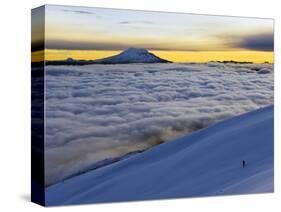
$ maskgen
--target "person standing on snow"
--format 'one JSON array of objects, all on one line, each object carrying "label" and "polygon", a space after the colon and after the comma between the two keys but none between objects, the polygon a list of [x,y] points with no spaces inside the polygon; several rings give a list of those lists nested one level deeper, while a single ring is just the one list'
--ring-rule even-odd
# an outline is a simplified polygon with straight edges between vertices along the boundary
[{"label": "person standing on snow", "polygon": [[245,160],[242,160],[242,166],[243,168],[247,165],[246,164]]}]

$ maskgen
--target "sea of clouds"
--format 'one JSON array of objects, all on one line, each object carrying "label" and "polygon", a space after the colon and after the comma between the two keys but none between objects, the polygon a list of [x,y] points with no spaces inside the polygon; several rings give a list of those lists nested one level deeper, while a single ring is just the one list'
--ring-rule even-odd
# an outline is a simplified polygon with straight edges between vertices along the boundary
[{"label": "sea of clouds", "polygon": [[143,150],[197,130],[224,119],[228,118],[272,104],[274,87],[273,78],[273,64],[234,64],[208,63],[206,64],[135,64],[113,65],[63,66],[46,66],[46,73],[46,185],[50,185],[86,169],[93,164],[104,159],[118,157],[127,153],[139,150]]}]

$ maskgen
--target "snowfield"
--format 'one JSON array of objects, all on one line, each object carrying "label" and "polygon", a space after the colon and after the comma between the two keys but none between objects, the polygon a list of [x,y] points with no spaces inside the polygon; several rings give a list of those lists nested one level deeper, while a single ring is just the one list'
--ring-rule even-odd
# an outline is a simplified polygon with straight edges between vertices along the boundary
[{"label": "snowfield", "polygon": [[[144,200],[164,198],[195,197],[204,196],[269,192],[274,191],[273,168],[273,105],[223,121],[188,135],[160,145],[144,152],[112,164],[75,177],[47,188],[46,193],[46,205],[54,205],[92,203],[121,201]],[[242,160],[246,160],[246,167],[242,168]]]},{"label": "snowfield", "polygon": [[[208,63],[206,64],[136,64],[69,66],[46,66],[46,144],[45,153],[46,165],[46,185],[50,186],[78,173],[87,171],[95,164],[108,159],[110,160],[135,151],[148,149],[163,142],[170,141],[226,119],[273,104],[273,64],[232,64]],[[178,154],[168,151],[167,154],[177,155],[175,161],[180,163],[177,171],[179,175],[167,175],[168,169],[162,169],[163,165],[151,164],[145,164],[151,159],[145,157],[150,151],[140,154],[143,161],[139,161],[139,165],[131,165],[140,168],[141,164],[147,168],[154,165],[157,170],[157,176],[163,180],[168,193],[161,191],[163,184],[155,184],[152,191],[149,186],[142,189],[141,182],[137,182],[135,189],[140,189],[140,196],[136,193],[128,196],[129,192],[117,195],[116,186],[119,182],[119,175],[111,170],[98,180],[94,177],[105,170],[113,169],[115,165],[91,172],[94,178],[89,186],[94,190],[89,190],[87,182],[79,188],[74,184],[73,190],[66,191],[61,200],[66,201],[70,200],[70,196],[75,196],[73,202],[79,201],[78,193],[84,201],[88,201],[90,197],[95,201],[105,201],[105,197],[109,195],[107,200],[117,200],[151,198],[179,196],[188,196],[207,195],[208,191],[214,191],[194,186],[194,189],[182,191],[180,183],[177,188],[172,182],[179,176],[185,176],[192,177],[188,170],[193,170],[195,176],[206,172],[205,163],[217,154],[223,160],[213,164],[215,169],[217,166],[228,167],[231,176],[223,169],[227,181],[233,175],[233,171],[237,169],[241,175],[240,158],[235,156],[234,161],[228,163],[224,158],[223,148],[208,150],[201,147],[198,151],[192,150],[201,158],[198,163],[193,164],[195,155],[191,154]],[[191,150],[184,145],[191,145],[191,138],[187,138],[188,142],[173,142],[162,145],[160,158],[156,154],[153,160],[158,161],[163,157],[169,157],[164,154],[166,146],[173,145],[183,145],[186,152]],[[217,182],[212,176],[217,176],[217,169],[208,176],[208,182],[214,180],[214,184],[218,183],[217,192],[221,192],[221,181]],[[141,174],[143,184],[156,179],[137,170]],[[231,183],[232,188],[224,186],[222,192],[226,193],[234,191],[236,187]],[[57,197],[61,192],[55,193],[56,186],[49,188],[48,193]],[[252,149],[244,148],[251,154],[258,146],[251,140]],[[242,170],[245,175],[252,169],[251,161],[247,170]],[[132,188],[131,182],[125,188],[118,187],[121,191]],[[112,195],[105,193],[112,191],[102,186],[113,186]],[[262,132],[250,131],[249,136],[254,136]],[[106,181],[112,171],[114,181]],[[82,187],[88,192],[99,196],[86,195]],[[169,168],[176,168],[171,159]],[[97,192],[98,187],[104,188],[102,192]],[[183,181],[187,189],[189,181]],[[56,203],[49,195],[50,203]],[[203,146],[210,143],[200,141]],[[235,154],[234,150],[226,154]],[[213,133],[209,130],[201,132]],[[175,151],[181,151],[175,146]],[[255,179],[262,177],[254,175]],[[271,174],[264,171],[264,175]],[[65,184],[58,184],[59,188]],[[261,142],[272,141],[267,139]],[[154,152],[161,151],[155,148]],[[92,175],[83,175],[82,178]],[[203,166],[197,170],[198,165]],[[172,191],[168,189],[171,184]],[[250,190],[245,186],[246,192]],[[248,184],[246,180],[242,183]],[[224,145],[221,140],[220,145]],[[198,145],[193,145],[192,149]]]}]

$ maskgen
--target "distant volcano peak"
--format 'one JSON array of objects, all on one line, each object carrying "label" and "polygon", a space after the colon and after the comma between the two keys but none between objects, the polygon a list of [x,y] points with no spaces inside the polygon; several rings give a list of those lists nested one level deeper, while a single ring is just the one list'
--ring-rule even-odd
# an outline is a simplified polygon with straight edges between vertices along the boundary
[{"label": "distant volcano peak", "polygon": [[136,48],[132,47],[125,50],[117,55],[101,59],[95,60],[75,60],[71,58],[61,61],[47,61],[48,66],[49,65],[79,65],[98,64],[120,64],[141,63],[170,63],[172,62],[161,58],[150,52],[147,49],[143,48]]},{"label": "distant volcano peak", "polygon": [[94,62],[104,64],[118,64],[137,63],[169,63],[170,61],[163,59],[157,56],[152,53],[150,53],[147,49],[143,48],[136,48],[132,47],[125,50],[119,54],[117,55],[94,61]]}]

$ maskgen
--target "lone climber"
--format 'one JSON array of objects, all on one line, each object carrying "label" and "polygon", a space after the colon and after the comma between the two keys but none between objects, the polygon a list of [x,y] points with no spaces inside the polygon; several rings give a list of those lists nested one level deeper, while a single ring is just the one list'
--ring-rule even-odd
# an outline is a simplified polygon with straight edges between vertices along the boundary
[{"label": "lone climber", "polygon": [[247,165],[246,164],[245,160],[242,160],[242,166],[243,168]]}]

